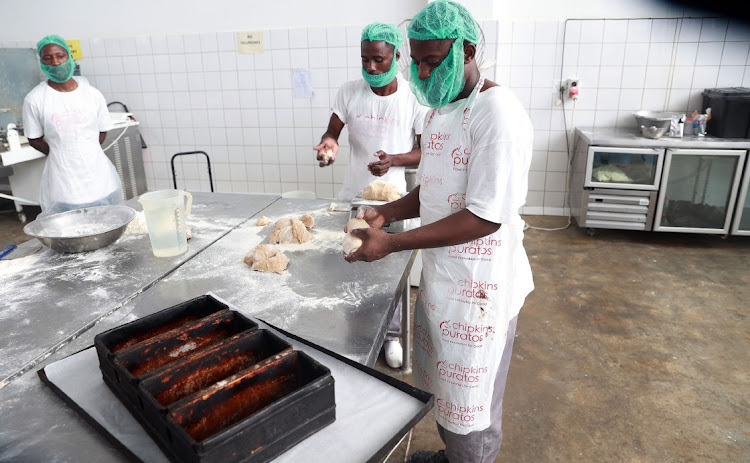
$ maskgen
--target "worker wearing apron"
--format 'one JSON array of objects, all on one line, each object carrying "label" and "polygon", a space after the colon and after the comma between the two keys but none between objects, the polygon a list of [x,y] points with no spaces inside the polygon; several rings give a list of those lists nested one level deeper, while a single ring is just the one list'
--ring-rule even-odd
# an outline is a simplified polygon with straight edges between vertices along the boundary
[{"label": "worker wearing apron", "polygon": [[24,99],[23,113],[24,131],[32,147],[48,156],[42,175],[40,194],[41,216],[92,206],[123,203],[123,198],[120,179],[114,166],[104,154],[101,145],[112,124],[103,95],[89,84],[85,78],[73,78],[74,63],[67,44],[60,36],[50,35],[41,40],[37,45],[42,70],[48,78],[33,89]]},{"label": "worker wearing apron", "polygon": [[[434,412],[446,450],[416,452],[409,460],[414,463],[493,462],[501,443],[502,403],[518,313],[533,285],[529,263],[522,244],[524,223],[519,214],[528,190],[528,172],[531,158],[533,130],[525,110],[511,92],[485,79],[479,72],[475,59],[481,31],[466,7],[444,0],[429,3],[408,25],[412,57],[411,86],[419,100],[430,107],[423,132],[422,155],[418,173],[421,185],[399,201],[366,210],[361,214],[373,228],[352,231],[364,244],[347,259],[373,261],[395,251],[422,248],[423,272],[417,300],[414,327],[414,375],[417,385],[435,394]],[[386,222],[420,215],[422,227],[396,235],[387,235],[378,229]]]},{"label": "worker wearing apron", "polygon": [[[342,188],[338,195],[338,200],[349,202],[373,180],[380,180],[393,185],[404,194],[406,189],[404,166],[418,165],[420,150],[414,147],[415,136],[419,140],[427,108],[419,104],[409,88],[409,83],[398,73],[399,50],[403,42],[403,32],[392,24],[373,23],[364,28],[361,35],[362,73],[363,79],[347,82],[339,89],[333,104],[329,125],[320,142],[314,149],[321,167],[330,166],[335,160],[339,150],[338,139],[344,126],[348,124],[349,140],[351,151]],[[385,362],[392,368],[400,368],[403,360],[403,350],[396,336],[389,336],[384,343]],[[389,332],[401,333],[401,306],[400,302],[389,325]],[[329,149],[333,155],[330,159],[325,156]]]}]

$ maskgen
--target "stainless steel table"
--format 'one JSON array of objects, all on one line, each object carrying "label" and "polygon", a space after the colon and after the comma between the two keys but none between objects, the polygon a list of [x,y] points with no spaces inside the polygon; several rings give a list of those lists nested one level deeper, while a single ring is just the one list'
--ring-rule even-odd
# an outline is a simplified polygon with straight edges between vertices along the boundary
[{"label": "stainless steel table", "polygon": [[[340,245],[347,214],[327,211],[328,201],[287,199],[249,195],[196,195],[195,203],[206,205],[203,217],[219,217],[211,206],[214,197],[219,200],[218,208],[236,214],[222,230],[208,233],[191,245],[190,253],[177,261],[162,262],[151,255],[146,236],[118,245],[114,257],[124,254],[130,272],[142,272],[146,277],[125,277],[122,267],[110,271],[114,273],[97,282],[78,282],[88,290],[79,303],[75,284],[54,286],[72,322],[66,323],[48,312],[38,333],[30,334],[41,345],[34,353],[37,363],[32,370],[18,373],[0,394],[0,460],[47,461],[77,461],[84,457],[90,461],[120,461],[123,456],[48,389],[36,377],[36,370],[92,344],[96,333],[210,291],[231,302],[240,310],[364,364],[374,364],[398,300],[408,296],[408,276],[414,253],[394,254],[379,262],[349,264],[341,258]],[[256,227],[254,216],[264,215],[273,220],[285,216],[298,216],[310,212],[317,222],[312,231],[317,239],[294,249],[290,244],[282,247],[292,262],[284,275],[253,272],[241,260],[248,250],[265,240],[271,228]],[[23,312],[41,312],[44,307],[20,300],[14,312],[19,312],[12,323],[23,323]],[[100,259],[96,265],[81,263],[78,275],[100,274],[106,265]],[[5,343],[0,346],[0,356],[13,347],[15,339],[0,337]],[[92,307],[99,300],[92,294],[102,290],[114,296]],[[75,272],[75,265],[71,263],[54,273]],[[199,239],[201,227],[192,224],[194,239]],[[62,324],[64,335],[52,336]],[[202,214],[199,207],[193,210],[197,220]]]},{"label": "stainless steel table", "polygon": [[[111,246],[90,252],[74,254],[61,254],[46,248],[31,256],[14,260],[0,260],[0,287],[3,293],[0,299],[0,322],[4,328],[0,333],[0,388],[33,366],[46,356],[83,334],[104,317],[120,308],[150,286],[192,258],[228,232],[279,198],[275,195],[252,195],[196,193],[191,215],[187,222],[193,233],[187,253],[171,258],[157,258],[152,255],[148,234],[126,234]],[[127,204],[139,210],[141,205],[131,199]]]}]

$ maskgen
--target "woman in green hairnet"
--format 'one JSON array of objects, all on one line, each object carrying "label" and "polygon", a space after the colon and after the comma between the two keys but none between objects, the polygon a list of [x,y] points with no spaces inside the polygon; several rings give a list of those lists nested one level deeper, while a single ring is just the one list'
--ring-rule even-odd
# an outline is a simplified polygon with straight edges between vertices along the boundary
[{"label": "woman in green hairnet", "polygon": [[[414,376],[417,385],[435,394],[434,413],[445,450],[418,452],[410,456],[411,463],[492,463],[500,449],[502,404],[518,314],[533,285],[529,262],[522,244],[524,223],[519,213],[527,195],[533,131],[528,115],[512,92],[488,80],[480,73],[476,59],[482,33],[469,11],[459,3],[438,0],[429,4],[410,21],[408,33],[412,57],[411,86],[420,101],[433,109],[428,113],[423,132],[422,156],[418,174],[421,184],[405,197],[382,206],[367,209],[360,214],[373,227],[350,232],[364,242],[347,260],[374,261],[399,250],[422,249],[423,271],[415,312]],[[391,236],[378,229],[386,222],[420,216],[422,227]]]},{"label": "woman in green hairnet", "polygon": [[115,168],[103,152],[101,145],[112,124],[103,95],[83,78],[73,77],[75,64],[67,44],[61,36],[49,35],[36,44],[42,70],[48,79],[37,86],[25,97],[23,108],[24,132],[31,146],[48,156],[43,172],[40,189],[41,216],[92,206],[123,203],[123,198],[120,180]]}]

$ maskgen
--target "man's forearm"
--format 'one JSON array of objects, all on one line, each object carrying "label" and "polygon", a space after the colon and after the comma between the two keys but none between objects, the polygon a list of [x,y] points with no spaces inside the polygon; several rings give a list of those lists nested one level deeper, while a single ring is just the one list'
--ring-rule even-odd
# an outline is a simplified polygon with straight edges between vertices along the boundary
[{"label": "man's forearm", "polygon": [[491,234],[498,230],[501,225],[480,218],[465,208],[458,212],[431,224],[391,236],[391,252],[406,250],[442,247],[466,243]]},{"label": "man's forearm", "polygon": [[419,202],[419,186],[413,189],[413,190],[403,197],[397,200],[375,208],[385,219],[387,223],[395,222],[401,220],[417,217],[419,216],[420,203]]},{"label": "man's forearm", "polygon": [[28,139],[30,146],[31,146],[38,151],[46,155],[49,155],[49,146],[43,138],[38,138],[36,139]]},{"label": "man's forearm", "polygon": [[416,166],[419,164],[421,157],[421,148],[418,147],[407,153],[399,154],[393,156],[392,163],[393,166]]}]

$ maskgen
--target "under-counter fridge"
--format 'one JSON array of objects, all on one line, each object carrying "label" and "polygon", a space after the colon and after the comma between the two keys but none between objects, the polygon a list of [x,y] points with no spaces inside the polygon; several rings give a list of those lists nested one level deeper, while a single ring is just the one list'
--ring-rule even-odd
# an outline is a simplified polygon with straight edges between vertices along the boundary
[{"label": "under-counter fridge", "polygon": [[746,155],[746,150],[674,149],[667,149],[663,169],[663,174],[656,207],[653,230],[658,231],[715,234],[729,234]]}]

